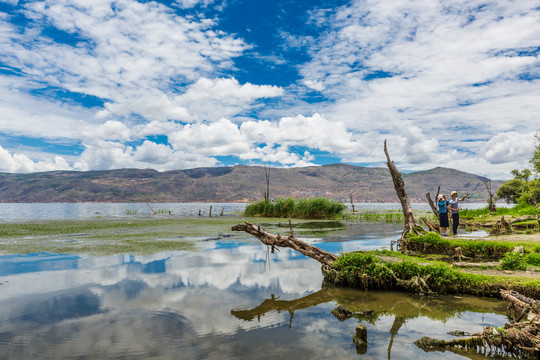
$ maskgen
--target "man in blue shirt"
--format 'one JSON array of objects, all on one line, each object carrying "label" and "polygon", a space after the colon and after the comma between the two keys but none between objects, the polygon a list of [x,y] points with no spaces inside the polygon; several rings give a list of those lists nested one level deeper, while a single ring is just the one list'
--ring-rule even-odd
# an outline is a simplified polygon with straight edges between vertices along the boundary
[{"label": "man in blue shirt", "polygon": [[459,223],[459,211],[461,210],[458,205],[459,201],[464,201],[465,198],[468,197],[468,193],[465,195],[460,199],[458,199],[458,194],[456,191],[452,191],[451,194],[451,199],[449,202],[448,207],[448,211],[451,211],[453,223],[453,236],[457,235],[457,231]]}]

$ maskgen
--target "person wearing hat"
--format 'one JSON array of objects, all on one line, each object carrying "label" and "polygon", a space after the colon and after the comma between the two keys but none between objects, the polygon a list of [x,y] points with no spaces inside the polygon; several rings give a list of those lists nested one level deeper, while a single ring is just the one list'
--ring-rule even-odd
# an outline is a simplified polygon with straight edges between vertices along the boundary
[{"label": "person wearing hat", "polygon": [[453,223],[453,236],[457,235],[457,231],[459,223],[459,211],[461,210],[458,205],[459,201],[464,201],[465,198],[468,197],[468,193],[465,195],[460,199],[458,199],[458,195],[457,191],[452,191],[451,194],[451,200],[449,200],[448,209],[450,211],[451,211]]},{"label": "person wearing hat", "polygon": [[440,194],[438,197],[438,203],[437,201],[440,226],[440,235],[443,236],[448,236],[447,232],[448,226],[449,228],[448,209],[448,202],[445,195]]}]

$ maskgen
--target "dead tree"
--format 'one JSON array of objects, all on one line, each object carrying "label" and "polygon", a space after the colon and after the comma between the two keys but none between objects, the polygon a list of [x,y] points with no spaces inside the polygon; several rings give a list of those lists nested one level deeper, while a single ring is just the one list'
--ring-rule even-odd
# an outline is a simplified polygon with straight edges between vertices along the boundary
[{"label": "dead tree", "polygon": [[351,192],[349,195],[349,199],[351,204],[353,214],[355,211],[355,209],[353,201],[353,195]]},{"label": "dead tree", "polygon": [[491,179],[487,178],[484,178],[483,182],[485,186],[489,196],[487,202],[488,202],[488,206],[491,213],[495,213],[496,212],[495,195],[493,192],[492,187],[492,183]]},{"label": "dead tree", "polygon": [[[405,190],[405,185],[401,175],[394,163],[390,158],[388,153],[386,139],[384,142],[384,151],[387,159],[387,163],[393,182],[395,191],[400,201],[404,217],[404,230],[400,239],[395,242],[401,251],[406,251],[405,236],[410,233],[421,235],[419,234],[424,234],[424,231],[415,218],[409,198]],[[394,242],[390,243],[392,248]]]},{"label": "dead tree", "polygon": [[[431,197],[430,191],[426,193],[426,198],[429,205],[432,210],[432,211],[436,217],[437,218],[438,218],[439,212],[438,213],[438,208],[435,204],[435,203]],[[437,193],[435,197],[435,200],[438,201],[438,197],[440,192],[440,186],[438,186]]]},{"label": "dead tree", "polygon": [[154,214],[157,214],[157,212],[152,208],[148,202],[146,203],[147,205]]},{"label": "dead tree", "polygon": [[500,235],[509,234],[513,232],[513,229],[510,223],[508,223],[505,219],[503,215],[492,228],[490,232],[490,235]]},{"label": "dead tree", "polygon": [[338,256],[314,246],[308,244],[294,237],[292,232],[286,237],[269,233],[259,226],[255,227],[252,223],[245,222],[245,224],[238,224],[232,227],[232,231],[244,231],[252,235],[258,239],[264,244],[273,247],[277,246],[291,248],[306,256],[314,259],[320,262],[325,267],[330,268]]},{"label": "dead tree", "polygon": [[264,199],[265,203],[268,203],[270,200],[270,194],[269,190],[270,184],[270,168],[265,165],[264,168],[265,172],[266,186],[266,191],[264,195]]}]

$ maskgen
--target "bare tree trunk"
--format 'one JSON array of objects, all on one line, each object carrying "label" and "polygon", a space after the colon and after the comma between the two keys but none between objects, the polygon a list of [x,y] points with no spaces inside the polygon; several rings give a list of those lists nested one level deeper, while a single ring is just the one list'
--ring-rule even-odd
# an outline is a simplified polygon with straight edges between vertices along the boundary
[{"label": "bare tree trunk", "polygon": [[264,168],[265,172],[266,186],[266,190],[264,198],[264,199],[267,204],[270,200],[269,185],[270,187],[270,168],[268,168],[265,164]]},{"label": "bare tree trunk", "polygon": [[353,214],[355,211],[355,209],[353,201],[353,194],[352,193],[350,194],[349,195],[350,202],[351,204]]},{"label": "bare tree trunk", "polygon": [[496,212],[495,196],[492,190],[492,183],[490,179],[486,178],[485,178],[483,182],[489,195],[488,202],[489,211],[493,213]]},{"label": "bare tree trunk", "polygon": [[[439,215],[438,208],[435,204],[431,197],[430,192],[427,192],[426,194],[426,198],[429,205],[436,217],[438,218]],[[437,195],[436,193],[435,200],[438,201],[438,197],[440,192],[440,186],[438,186]]]},{"label": "bare tree trunk", "polygon": [[339,257],[334,254],[308,244],[296,238],[291,234],[287,237],[271,234],[260,228],[260,226],[256,227],[252,223],[245,222],[245,224],[238,224],[232,227],[232,231],[244,231],[259,239],[263,244],[275,247],[273,246],[287,247],[296,250],[306,256],[314,259],[320,262],[323,266],[332,267],[333,262]]},{"label": "bare tree trunk", "polygon": [[146,203],[147,205],[154,214],[157,214],[157,212],[152,208],[148,202]]},{"label": "bare tree trunk", "polygon": [[503,215],[492,228],[490,232],[490,235],[497,235],[508,234],[513,232],[513,229],[510,223],[509,223],[504,219]]},{"label": "bare tree trunk", "polygon": [[418,234],[423,233],[423,230],[415,218],[409,198],[405,190],[405,185],[401,175],[394,163],[390,158],[387,150],[386,139],[384,142],[384,150],[387,160],[387,165],[391,174],[395,190],[401,204],[404,217],[404,230],[401,237],[397,242],[402,251],[406,251],[406,245],[404,241],[405,235],[408,233],[413,233]]}]

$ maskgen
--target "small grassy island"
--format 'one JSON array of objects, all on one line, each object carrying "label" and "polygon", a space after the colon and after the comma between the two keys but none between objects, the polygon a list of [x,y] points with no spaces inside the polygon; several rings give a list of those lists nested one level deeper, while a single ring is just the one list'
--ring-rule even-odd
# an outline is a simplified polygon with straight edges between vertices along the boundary
[{"label": "small grassy island", "polygon": [[250,217],[254,216],[269,217],[287,217],[307,219],[332,219],[342,214],[346,207],[343,203],[333,200],[325,198],[301,199],[297,201],[293,198],[281,198],[275,201],[267,201],[263,200],[247,205],[244,215]]}]

